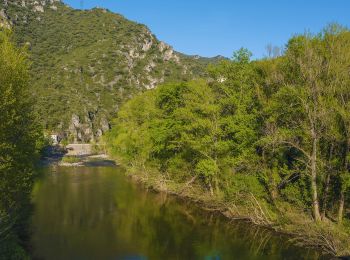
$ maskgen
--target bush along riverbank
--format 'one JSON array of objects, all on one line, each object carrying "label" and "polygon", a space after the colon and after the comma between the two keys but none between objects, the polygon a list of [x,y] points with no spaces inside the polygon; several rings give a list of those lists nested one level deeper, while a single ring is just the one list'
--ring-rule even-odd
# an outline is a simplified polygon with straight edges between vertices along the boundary
[{"label": "bush along riverbank", "polygon": [[111,155],[118,157],[133,174],[155,188],[189,197],[224,213],[227,217],[248,219],[257,224],[267,226],[282,232],[292,234],[295,242],[308,246],[316,246],[333,255],[350,255],[349,193],[350,181],[349,164],[350,130],[350,77],[348,70],[350,63],[350,31],[336,25],[330,25],[317,35],[299,35],[290,39],[282,56],[256,61],[250,61],[251,54],[245,48],[235,52],[232,59],[208,68],[210,79],[179,83],[169,83],[134,97],[122,107],[114,121],[113,128],[105,137]]},{"label": "bush along riverbank", "polygon": [[24,50],[15,48],[10,40],[10,32],[0,32],[0,146],[0,259],[27,259],[29,257],[26,251],[29,238],[28,227],[28,221],[30,217],[31,208],[30,203],[30,196],[34,179],[36,175],[35,165],[39,158],[39,152],[44,143],[41,128],[36,119],[28,88],[28,65],[26,61],[26,53]]}]

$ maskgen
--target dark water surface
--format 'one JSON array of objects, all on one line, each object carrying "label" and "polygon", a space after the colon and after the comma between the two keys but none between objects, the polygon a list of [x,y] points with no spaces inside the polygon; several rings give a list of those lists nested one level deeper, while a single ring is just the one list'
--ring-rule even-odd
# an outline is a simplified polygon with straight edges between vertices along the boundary
[{"label": "dark water surface", "polygon": [[319,255],[314,251],[293,246],[289,243],[287,238],[249,224],[238,222],[231,224],[224,218],[202,211],[192,204],[184,202],[164,194],[157,194],[146,190],[128,180],[123,174],[123,170],[119,168],[97,167],[59,168],[48,168],[44,177],[36,183],[33,193],[34,211],[32,222],[32,240],[34,255],[36,259],[151,259],[318,259]]}]

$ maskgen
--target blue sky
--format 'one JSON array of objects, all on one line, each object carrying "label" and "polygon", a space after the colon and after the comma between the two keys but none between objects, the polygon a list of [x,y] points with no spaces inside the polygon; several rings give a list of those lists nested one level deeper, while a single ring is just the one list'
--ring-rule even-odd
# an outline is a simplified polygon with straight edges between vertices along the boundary
[{"label": "blue sky", "polygon": [[97,6],[107,8],[112,11],[123,15],[129,19],[147,25],[158,38],[173,46],[175,50],[188,54],[197,54],[203,56],[209,56],[222,55],[230,58],[234,50],[245,47],[252,51],[255,58],[263,57],[266,53],[266,45],[270,43],[277,46],[284,46],[288,39],[295,34],[309,31],[314,33],[319,32],[327,23],[336,22],[350,28],[350,0],[62,0],[71,7],[88,9]]}]

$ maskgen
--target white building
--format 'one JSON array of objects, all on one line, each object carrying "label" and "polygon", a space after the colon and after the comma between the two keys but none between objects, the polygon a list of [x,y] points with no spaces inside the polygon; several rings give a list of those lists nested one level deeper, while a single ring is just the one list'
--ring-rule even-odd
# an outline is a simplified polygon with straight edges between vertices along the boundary
[{"label": "white building", "polygon": [[53,145],[58,145],[59,143],[59,136],[56,134],[51,134],[50,137]]}]

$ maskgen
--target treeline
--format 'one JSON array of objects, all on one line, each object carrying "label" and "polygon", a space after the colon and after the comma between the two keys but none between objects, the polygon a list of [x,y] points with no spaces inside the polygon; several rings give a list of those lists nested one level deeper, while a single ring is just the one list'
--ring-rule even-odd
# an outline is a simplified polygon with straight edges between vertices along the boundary
[{"label": "treeline", "polygon": [[305,34],[291,38],[285,48],[283,55],[272,59],[268,58],[251,62],[251,53],[244,48],[234,53],[233,59],[208,68],[210,79],[162,85],[155,89],[134,97],[122,107],[106,140],[112,152],[128,166],[155,171],[161,176],[179,183],[198,183],[212,195],[227,201],[234,200],[244,194],[251,194],[260,201],[266,202],[268,208],[280,216],[285,214],[287,210],[299,209],[311,215],[316,222],[336,222],[340,224],[346,219],[345,227],[349,222],[349,199],[350,175],[349,171],[350,121],[350,31],[337,25],[330,25],[317,35]]},{"label": "treeline", "polygon": [[42,141],[43,141],[41,127],[37,122],[30,96],[28,81],[28,67],[27,56],[25,50],[16,48],[11,42],[11,33],[0,31],[0,259],[26,259],[28,256],[24,249],[25,244],[28,240],[27,226],[30,212],[30,195],[35,174],[34,167],[35,160],[38,159],[38,151]]}]

